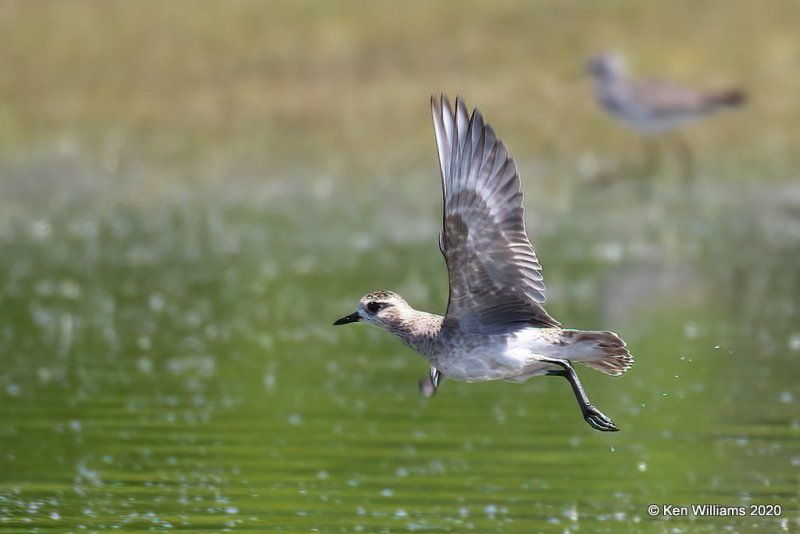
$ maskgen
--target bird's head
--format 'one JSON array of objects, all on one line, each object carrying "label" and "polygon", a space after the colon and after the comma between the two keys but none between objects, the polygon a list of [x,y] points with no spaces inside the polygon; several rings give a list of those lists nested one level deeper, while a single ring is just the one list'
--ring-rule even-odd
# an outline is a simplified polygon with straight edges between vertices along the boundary
[{"label": "bird's head", "polygon": [[376,291],[366,295],[362,298],[356,311],[334,322],[334,326],[356,322],[365,322],[385,329],[389,329],[402,322],[405,315],[411,308],[404,299],[395,293],[388,291]]},{"label": "bird's head", "polygon": [[626,67],[624,57],[618,52],[606,52],[594,56],[589,59],[587,63],[587,72],[596,80],[610,80],[624,75]]}]

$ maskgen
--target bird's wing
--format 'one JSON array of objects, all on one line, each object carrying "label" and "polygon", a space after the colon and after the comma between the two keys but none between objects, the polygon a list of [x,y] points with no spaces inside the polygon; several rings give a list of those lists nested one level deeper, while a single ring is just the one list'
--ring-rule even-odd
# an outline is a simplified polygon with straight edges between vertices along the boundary
[{"label": "bird's wing", "polygon": [[520,181],[514,160],[510,157],[503,142],[497,139],[492,128],[486,124],[477,108],[469,118],[463,101],[457,97],[454,111],[446,97],[440,99],[432,98],[432,112],[443,186],[443,228],[440,237],[440,248],[445,258],[449,276],[449,298],[446,320],[455,322],[461,330],[489,332],[522,322],[541,327],[558,326],[558,322],[548,315],[541,304],[546,298],[540,264],[526,235]]}]

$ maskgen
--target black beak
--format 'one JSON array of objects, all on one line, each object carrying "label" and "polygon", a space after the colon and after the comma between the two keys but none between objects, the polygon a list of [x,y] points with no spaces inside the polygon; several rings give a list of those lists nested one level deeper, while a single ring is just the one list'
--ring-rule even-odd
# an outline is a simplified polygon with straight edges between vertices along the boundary
[{"label": "black beak", "polygon": [[360,321],[360,316],[357,311],[351,314],[341,318],[333,323],[333,325],[341,325]]}]

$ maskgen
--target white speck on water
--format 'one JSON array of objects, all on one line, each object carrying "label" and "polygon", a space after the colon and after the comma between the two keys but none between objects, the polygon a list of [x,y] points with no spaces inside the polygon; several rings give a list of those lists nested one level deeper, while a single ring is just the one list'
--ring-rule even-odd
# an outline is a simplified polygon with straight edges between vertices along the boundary
[{"label": "white speck on water", "polygon": [[497,512],[497,506],[493,504],[488,504],[484,509],[484,511],[489,519],[494,519]]},{"label": "white speck on water", "polygon": [[225,508],[225,513],[229,514],[231,515],[236,514],[239,512],[238,508],[233,506],[230,506]]},{"label": "white speck on water", "polygon": [[680,375],[679,374],[675,374],[674,377],[675,379],[679,379],[680,377]]},{"label": "white speck on water", "polygon": [[73,431],[76,432],[80,432],[82,428],[80,421],[76,420],[70,420],[68,424],[69,428]]},{"label": "white speck on water", "polygon": [[80,297],[81,293],[81,289],[80,285],[76,282],[71,280],[63,280],[59,285],[59,292],[62,297],[69,299],[76,300]]},{"label": "white speck on water", "polygon": [[720,345],[716,345],[712,348],[714,348],[714,350],[720,350],[721,346]]},{"label": "white speck on water", "polygon": [[613,264],[619,263],[623,258],[623,246],[618,242],[608,242],[597,245],[595,249],[595,256],[599,259],[607,262]]},{"label": "white speck on water", "polygon": [[172,358],[167,361],[167,366],[170,372],[179,375],[185,375],[196,376],[200,378],[208,378],[214,375],[216,370],[216,363],[213,357],[209,356],[201,356],[191,356]]},{"label": "white speck on water", "polygon": [[687,338],[692,339],[696,338],[698,334],[698,328],[696,324],[692,323],[689,323],[684,326],[684,334]]},{"label": "white speck on water", "polygon": [[41,241],[45,240],[50,237],[52,231],[52,227],[49,221],[43,219],[34,222],[31,227],[31,233],[34,239]]},{"label": "white speck on water", "polygon": [[647,470],[647,466],[646,462],[642,461],[638,463],[637,467],[638,471],[643,472],[644,472]]},{"label": "white speck on water", "polygon": [[666,392],[662,392],[661,395],[663,397],[667,397],[668,395],[668,393]]},{"label": "white speck on water", "polygon": [[138,359],[137,366],[140,372],[144,374],[148,374],[152,372],[153,368],[153,363],[150,359],[142,357]]},{"label": "white speck on water", "polygon": [[469,509],[466,507],[461,506],[458,510],[459,516],[462,518],[467,518],[469,515]]},{"label": "white speck on water", "polygon": [[317,474],[317,478],[320,480],[326,480],[330,477],[329,476],[328,472],[324,470],[320,470]]},{"label": "white speck on water", "polygon": [[56,511],[52,511],[54,512],[50,512],[49,516],[51,520],[57,521],[61,519],[61,515]]},{"label": "white speck on water", "polygon": [[154,293],[149,296],[148,300],[148,304],[151,310],[152,311],[157,312],[163,310],[165,304],[165,300],[163,296],[159,293]]},{"label": "white speck on water", "polygon": [[394,516],[397,518],[404,518],[408,517],[408,513],[403,509],[399,509],[395,512]]},{"label": "white speck on water", "polygon": [[292,414],[288,417],[288,421],[290,425],[297,426],[301,425],[303,422],[302,416],[298,414]]},{"label": "white speck on water", "polygon": [[18,385],[14,384],[8,384],[6,387],[6,392],[9,396],[14,397],[15,397],[19,396],[21,392],[21,388]]},{"label": "white speck on water", "polygon": [[609,449],[611,453],[614,453],[616,451],[615,446],[611,445]]},{"label": "white speck on water", "polygon": [[782,403],[789,404],[793,402],[794,400],[793,394],[789,391],[783,391],[780,396],[780,400]]},{"label": "white speck on water", "polygon": [[794,466],[800,466],[800,456],[796,456],[791,459],[791,464]]},{"label": "white speck on water", "polygon": [[265,373],[263,380],[266,390],[271,392],[275,390],[276,384],[276,377],[274,373]]},{"label": "white speck on water", "polygon": [[384,497],[392,497],[394,493],[393,490],[388,488],[383,488],[385,489],[381,490],[380,495]]},{"label": "white speck on water", "polygon": [[796,333],[789,336],[788,341],[788,346],[790,350],[795,351],[800,351],[800,333]]},{"label": "white speck on water", "polygon": [[401,467],[397,469],[395,473],[396,477],[401,478],[407,477],[409,475],[409,471],[405,468]]},{"label": "white speck on water", "polygon": [[137,345],[139,349],[145,351],[149,350],[152,346],[152,342],[150,338],[145,335],[140,335],[137,340]]},{"label": "white speck on water", "polygon": [[366,511],[364,508],[359,506],[359,507],[356,508],[356,513],[361,516],[366,515],[367,512]]},{"label": "white speck on water", "polygon": [[571,507],[565,510],[564,514],[566,518],[573,522],[577,522],[579,518],[578,509],[577,511],[577,506],[574,502]]},{"label": "white speck on water", "polygon": [[428,469],[430,473],[436,473],[440,474],[445,473],[446,469],[443,463],[440,459],[432,459],[428,465]]},{"label": "white speck on water", "polygon": [[365,233],[356,233],[351,239],[351,246],[353,250],[359,251],[363,251],[373,247],[375,242],[373,237],[369,234],[364,232]]}]

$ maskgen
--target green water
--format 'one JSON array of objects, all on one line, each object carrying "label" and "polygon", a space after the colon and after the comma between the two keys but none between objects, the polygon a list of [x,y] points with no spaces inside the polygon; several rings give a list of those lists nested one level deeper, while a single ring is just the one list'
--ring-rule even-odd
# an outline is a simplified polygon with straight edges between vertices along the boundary
[{"label": "green water", "polygon": [[[725,186],[710,177],[690,191],[667,186],[644,191],[627,183],[604,190],[539,191],[535,169],[525,169],[529,229],[544,265],[552,313],[569,327],[616,329],[627,341],[638,363],[623,378],[613,378],[579,368],[590,398],[622,428],[612,435],[596,432],[583,422],[566,381],[542,377],[521,385],[444,383],[435,399],[422,399],[415,384],[428,370],[423,360],[383,333],[362,325],[333,328],[330,322],[352,310],[363,292],[379,288],[396,289],[417,307],[441,312],[446,300],[446,277],[437,247],[438,181],[428,170],[354,189],[338,178],[286,181],[279,187],[249,183],[175,189],[154,199],[99,192],[36,177],[4,186],[7,208],[0,227],[0,526],[7,530],[206,529],[348,532],[445,531],[660,532],[777,531],[798,529],[800,450],[798,409],[800,189],[795,186]],[[780,517],[650,517],[646,510],[650,504],[782,505]],[[47,205],[30,193],[38,186],[53,193]]]}]

